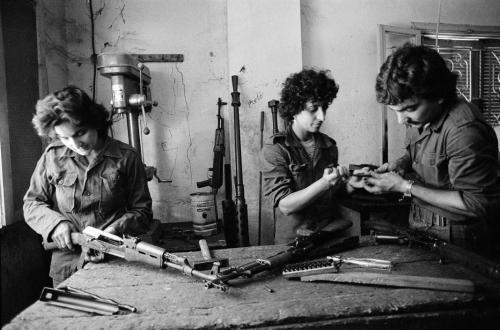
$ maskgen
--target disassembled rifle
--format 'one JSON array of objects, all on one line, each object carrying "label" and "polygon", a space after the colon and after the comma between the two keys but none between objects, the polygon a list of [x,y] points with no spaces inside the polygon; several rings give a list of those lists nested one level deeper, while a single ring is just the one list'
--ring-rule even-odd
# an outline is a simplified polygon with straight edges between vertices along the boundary
[{"label": "disassembled rifle", "polygon": [[[196,277],[205,281],[205,288],[216,288],[224,292],[228,290],[228,281],[241,277],[250,277],[258,273],[278,267],[281,267],[287,263],[299,261],[310,253],[319,245],[332,238],[334,232],[318,231],[306,237],[298,237],[294,242],[289,244],[289,248],[270,257],[256,260],[238,267],[230,267],[214,274],[208,274],[195,269],[189,262],[186,257],[181,257],[168,252],[163,248],[142,241],[135,237],[120,237],[92,227],[86,227],[82,233],[71,233],[72,242],[85,248],[94,250],[130,261],[145,263],[162,268],[172,268],[180,271],[186,275]],[[337,252],[356,247],[360,241],[357,236],[337,239],[336,243],[328,246],[328,250]],[[57,249],[57,244],[44,242],[45,250]]]}]

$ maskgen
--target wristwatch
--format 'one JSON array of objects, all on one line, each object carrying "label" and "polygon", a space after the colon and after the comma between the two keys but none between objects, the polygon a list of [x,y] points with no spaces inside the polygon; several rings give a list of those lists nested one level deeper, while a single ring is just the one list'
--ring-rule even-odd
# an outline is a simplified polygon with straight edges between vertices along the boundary
[{"label": "wristwatch", "polygon": [[404,198],[410,198],[412,197],[411,190],[415,181],[413,180],[408,180],[408,185],[403,195]]}]

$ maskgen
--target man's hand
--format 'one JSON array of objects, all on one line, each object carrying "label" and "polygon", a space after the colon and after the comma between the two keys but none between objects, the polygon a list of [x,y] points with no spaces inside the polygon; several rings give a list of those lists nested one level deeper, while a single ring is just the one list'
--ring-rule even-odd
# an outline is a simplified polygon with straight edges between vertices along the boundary
[{"label": "man's hand", "polygon": [[362,169],[358,169],[353,171],[353,175],[349,178],[348,183],[349,186],[356,189],[360,189],[365,187],[365,181],[366,177],[360,175],[371,175],[372,172],[369,167],[363,167]]},{"label": "man's hand", "polygon": [[71,233],[77,231],[74,225],[69,221],[61,221],[55,228],[52,233],[51,238],[57,245],[60,250],[68,249],[73,251],[73,244],[71,238]]},{"label": "man's hand", "polygon": [[364,188],[369,192],[375,194],[380,194],[390,192],[395,192],[404,193],[406,190],[408,185],[407,181],[398,174],[394,172],[387,172],[383,173],[372,173],[372,177],[365,178],[364,183],[365,183]]},{"label": "man's hand", "polygon": [[396,172],[398,174],[401,176],[404,176],[406,172],[406,169],[401,166],[400,165],[398,162],[393,162],[389,163],[385,163],[373,171],[376,173]]}]

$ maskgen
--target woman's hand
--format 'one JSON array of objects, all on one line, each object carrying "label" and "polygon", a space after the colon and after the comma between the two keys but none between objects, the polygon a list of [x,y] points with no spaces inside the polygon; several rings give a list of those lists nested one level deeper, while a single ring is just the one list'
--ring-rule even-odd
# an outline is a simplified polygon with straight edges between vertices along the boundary
[{"label": "woman's hand", "polygon": [[322,179],[330,186],[328,187],[336,187],[338,186],[345,181],[345,179],[349,176],[349,172],[347,168],[344,166],[336,166],[338,167],[326,168],[325,168]]},{"label": "woman's hand", "polygon": [[57,245],[59,249],[63,250],[66,249],[73,250],[73,244],[71,238],[71,233],[77,231],[74,225],[69,221],[61,221],[55,228],[52,233],[51,238]]},{"label": "woman's hand", "polygon": [[[105,257],[105,253],[103,252],[90,249],[86,249],[84,248],[85,261],[93,262],[94,263],[98,263],[103,261]],[[119,236],[119,232],[116,228],[112,226],[108,226],[108,227],[104,229],[104,232]]]},{"label": "woman's hand", "polygon": [[375,194],[380,194],[390,192],[397,192],[404,193],[408,185],[407,181],[403,178],[396,172],[386,172],[384,173],[372,173],[371,177],[366,178],[364,188],[369,192]]}]

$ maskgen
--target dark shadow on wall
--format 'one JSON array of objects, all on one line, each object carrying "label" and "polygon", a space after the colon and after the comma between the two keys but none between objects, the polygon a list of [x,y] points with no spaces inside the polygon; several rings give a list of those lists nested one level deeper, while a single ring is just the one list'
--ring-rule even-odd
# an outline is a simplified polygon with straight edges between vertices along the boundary
[{"label": "dark shadow on wall", "polygon": [[11,320],[13,317],[38,299],[43,287],[46,286],[52,287],[52,283],[49,276],[50,254],[43,249],[41,236],[36,233],[21,219],[21,220],[0,229],[1,257],[1,324],[2,326]]}]

